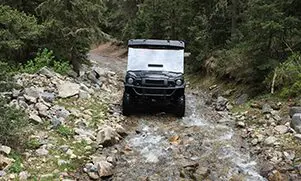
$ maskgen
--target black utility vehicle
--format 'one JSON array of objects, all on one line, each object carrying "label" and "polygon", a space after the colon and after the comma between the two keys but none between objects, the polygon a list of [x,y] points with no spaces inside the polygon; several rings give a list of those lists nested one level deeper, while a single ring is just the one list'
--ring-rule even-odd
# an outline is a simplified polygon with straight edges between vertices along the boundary
[{"label": "black utility vehicle", "polygon": [[184,51],[185,45],[183,41],[161,40],[136,39],[128,41],[128,66],[124,84],[125,88],[123,98],[123,115],[130,115],[132,111],[136,109],[141,104],[154,105],[171,107],[175,115],[179,117],[183,117],[185,113],[185,84],[183,75],[184,71]]}]

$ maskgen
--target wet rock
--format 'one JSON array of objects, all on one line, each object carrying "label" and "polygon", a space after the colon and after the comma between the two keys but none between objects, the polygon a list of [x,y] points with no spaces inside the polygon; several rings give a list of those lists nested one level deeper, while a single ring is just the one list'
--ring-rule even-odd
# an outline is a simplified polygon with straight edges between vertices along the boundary
[{"label": "wet rock", "polygon": [[221,96],[219,96],[217,100],[216,105],[215,107],[216,111],[225,111],[226,110],[227,102],[228,104],[228,99],[225,98]]},{"label": "wet rock", "polygon": [[0,145],[0,154],[1,152],[7,154],[5,155],[9,155],[11,151],[11,148],[7,146],[3,145]]},{"label": "wet rock", "polygon": [[36,123],[40,124],[44,122],[43,121],[38,115],[34,114],[30,114],[29,118],[30,120],[35,122]]},{"label": "wet rock", "polygon": [[55,72],[51,70],[47,67],[42,67],[44,68],[40,69],[38,73],[42,75],[44,75],[49,78],[52,78],[56,76]]},{"label": "wet rock", "polygon": [[31,176],[30,175],[27,171],[23,171],[19,173],[19,181],[24,181],[29,180],[27,179]]},{"label": "wet rock", "polygon": [[272,109],[270,105],[268,104],[264,104],[262,108],[262,113],[265,114],[270,114],[272,111]]},{"label": "wet rock", "polygon": [[289,116],[292,118],[294,114],[301,113],[301,107],[291,107],[289,110]]},{"label": "wet rock", "polygon": [[116,143],[120,140],[121,136],[118,134],[116,130],[109,126],[106,126],[104,127],[98,132],[97,137],[97,143],[106,147],[106,146],[110,146]]},{"label": "wet rock", "polygon": [[276,137],[272,136],[268,137],[267,139],[265,139],[264,143],[266,144],[264,145],[270,146],[274,145],[278,139]]},{"label": "wet rock", "polygon": [[67,98],[72,97],[78,94],[80,89],[80,85],[78,84],[67,81],[62,83],[58,85],[57,84],[58,92],[58,97],[63,98]]},{"label": "wet rock", "polygon": [[275,129],[278,133],[283,134],[287,133],[289,129],[288,128],[287,126],[283,125],[278,125],[280,126],[276,126]]},{"label": "wet rock", "polygon": [[236,105],[240,105],[245,104],[248,99],[249,95],[248,97],[248,94],[242,94],[236,101]]},{"label": "wet rock", "polygon": [[290,126],[298,133],[301,133],[301,113],[297,113],[293,115]]}]

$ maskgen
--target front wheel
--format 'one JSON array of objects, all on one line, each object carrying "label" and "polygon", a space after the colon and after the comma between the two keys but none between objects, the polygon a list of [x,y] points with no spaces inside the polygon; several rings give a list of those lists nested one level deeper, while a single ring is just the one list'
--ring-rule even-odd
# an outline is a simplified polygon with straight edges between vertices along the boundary
[{"label": "front wheel", "polygon": [[123,96],[122,111],[123,115],[125,116],[129,116],[131,112],[131,100],[132,102],[131,98],[130,94],[129,94],[125,92]]},{"label": "front wheel", "polygon": [[185,95],[181,96],[177,99],[176,104],[175,114],[176,116],[181,118],[184,117],[185,113]]}]

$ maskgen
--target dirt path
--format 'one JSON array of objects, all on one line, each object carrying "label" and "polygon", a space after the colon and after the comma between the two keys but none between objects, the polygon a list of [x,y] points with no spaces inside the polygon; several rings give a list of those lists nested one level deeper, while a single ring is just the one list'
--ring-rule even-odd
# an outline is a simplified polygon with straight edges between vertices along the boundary
[{"label": "dirt path", "polygon": [[[128,180],[208,180],[220,181],[229,180],[266,180],[258,174],[256,161],[250,158],[247,146],[243,144],[240,138],[235,132],[233,119],[225,112],[216,112],[209,106],[205,105],[206,95],[201,92],[194,93],[190,90],[187,90],[187,108],[186,117],[182,119],[177,119],[171,115],[159,112],[150,114],[143,113],[125,118],[124,126],[129,130],[129,134],[120,144],[101,150],[108,155],[115,155],[116,161],[115,173],[112,179],[121,181]],[[103,56],[101,51],[93,51],[88,55],[92,61],[112,71],[119,73],[121,80],[126,68],[126,59],[113,57]],[[121,96],[115,98],[121,100]]]}]

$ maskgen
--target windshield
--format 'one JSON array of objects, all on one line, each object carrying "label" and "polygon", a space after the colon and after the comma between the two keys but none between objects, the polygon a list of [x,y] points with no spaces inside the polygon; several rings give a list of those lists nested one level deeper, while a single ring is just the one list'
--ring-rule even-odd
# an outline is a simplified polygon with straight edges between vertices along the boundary
[{"label": "windshield", "polygon": [[166,71],[184,73],[184,50],[182,49],[178,50],[170,49],[155,49],[133,48],[129,48],[128,59],[128,71],[138,71],[142,70],[147,71]]}]

